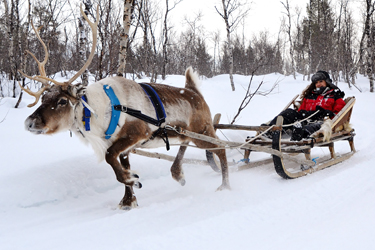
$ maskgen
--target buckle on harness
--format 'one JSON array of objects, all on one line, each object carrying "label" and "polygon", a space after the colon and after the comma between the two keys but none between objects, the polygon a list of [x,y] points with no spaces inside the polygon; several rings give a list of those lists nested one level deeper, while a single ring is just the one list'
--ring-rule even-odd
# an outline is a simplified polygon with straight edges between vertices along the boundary
[{"label": "buckle on harness", "polygon": [[170,150],[170,146],[168,137],[167,132],[165,127],[163,128],[159,127],[152,135],[149,140],[148,140],[141,144],[143,145],[149,141],[155,139],[155,137],[159,136],[164,142],[166,144],[166,148],[168,152]]},{"label": "buckle on harness", "polygon": [[116,105],[115,104],[114,109],[119,111],[124,112],[126,113],[128,110],[129,109],[125,106],[120,105]]}]

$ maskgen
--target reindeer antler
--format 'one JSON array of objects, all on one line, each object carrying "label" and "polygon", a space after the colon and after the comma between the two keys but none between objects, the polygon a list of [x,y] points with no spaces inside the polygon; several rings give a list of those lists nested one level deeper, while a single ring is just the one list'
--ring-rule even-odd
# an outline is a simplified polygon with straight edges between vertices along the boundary
[{"label": "reindeer antler", "polygon": [[43,84],[43,88],[36,92],[32,92],[29,88],[25,88],[19,83],[21,89],[28,93],[30,95],[35,97],[36,99],[34,103],[28,105],[28,107],[32,107],[32,106],[36,105],[44,91],[50,88],[50,86],[47,79],[44,79],[46,76],[45,66],[48,60],[48,55],[49,55],[47,47],[41,38],[39,34],[39,32],[42,27],[41,25],[37,30],[35,27],[32,20],[31,21],[31,25],[38,39],[41,43],[43,47],[45,52],[45,56],[43,61],[41,62],[39,61],[33,53],[28,50],[25,51],[32,56],[37,63],[40,74],[40,76],[30,77],[32,76],[27,75],[20,70],[18,70],[23,76],[32,80],[38,81],[42,83]]},{"label": "reindeer antler", "polygon": [[37,104],[39,100],[41,95],[42,95],[44,91],[50,88],[50,86],[45,86],[38,91],[36,92],[32,92],[27,86],[26,88],[22,87],[22,86],[19,82],[20,87],[26,92],[30,95],[35,97],[35,101],[32,103],[27,105],[28,107],[32,107]]},{"label": "reindeer antler", "polygon": [[85,64],[72,78],[65,82],[59,82],[53,79],[47,77],[45,69],[45,66],[48,60],[48,55],[49,55],[47,47],[41,38],[39,32],[42,26],[37,29],[34,26],[32,20],[31,23],[32,27],[38,39],[41,43],[44,49],[45,53],[44,61],[40,62],[32,52],[26,50],[26,52],[32,56],[37,63],[40,75],[32,77],[26,74],[19,70],[19,71],[24,77],[43,83],[43,88],[36,92],[32,92],[29,88],[24,88],[19,84],[22,90],[35,97],[36,99],[34,103],[28,105],[28,107],[34,106],[38,101],[43,92],[51,87],[49,81],[57,85],[64,86],[68,86],[72,85],[72,82],[78,78],[88,67],[91,63],[94,56],[97,42],[97,28],[99,21],[99,6],[97,6],[96,15],[96,19],[95,23],[91,22],[88,18],[84,12],[82,8],[82,3],[80,6],[80,11],[82,15],[91,27],[92,31],[93,42],[91,51],[88,59]]},{"label": "reindeer antler", "polygon": [[84,12],[82,8],[82,3],[80,6],[80,10],[82,15],[88,23],[90,26],[92,30],[92,36],[93,42],[90,54],[88,59],[83,67],[68,81],[66,83],[69,85],[81,75],[88,67],[90,65],[95,54],[95,52],[97,41],[97,32],[99,20],[99,5],[97,6],[96,15],[96,19],[95,23],[92,23],[88,18]]}]

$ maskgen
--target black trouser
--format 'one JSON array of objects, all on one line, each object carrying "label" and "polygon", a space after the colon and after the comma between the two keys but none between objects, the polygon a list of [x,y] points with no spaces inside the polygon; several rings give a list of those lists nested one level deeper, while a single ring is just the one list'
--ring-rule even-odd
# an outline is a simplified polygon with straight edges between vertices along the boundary
[{"label": "black trouser", "polygon": [[[315,132],[319,130],[323,122],[321,121],[315,121],[317,122],[309,123],[305,122],[301,123],[302,127],[293,127],[292,130],[292,140],[301,140],[302,138],[306,138],[308,137]],[[283,125],[292,124],[301,119],[300,115],[296,110],[292,109],[288,109],[284,110],[269,123],[269,125],[275,125],[278,116],[282,116],[284,119]]]},{"label": "black trouser", "polygon": [[297,121],[299,120],[299,114],[296,110],[289,108],[285,110],[284,110],[274,118],[273,118],[269,124],[270,125],[275,125],[278,116],[282,116],[284,119],[283,124],[292,124]]}]

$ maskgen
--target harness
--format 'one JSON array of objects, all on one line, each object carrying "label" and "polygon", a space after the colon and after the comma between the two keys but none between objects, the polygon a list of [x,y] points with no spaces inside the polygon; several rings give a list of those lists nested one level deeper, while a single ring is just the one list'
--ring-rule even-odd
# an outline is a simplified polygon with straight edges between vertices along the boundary
[{"label": "harness", "polygon": [[90,131],[90,124],[91,112],[86,105],[87,103],[87,99],[86,95],[83,95],[82,98],[83,102],[84,112],[82,119],[83,125],[84,123],[85,129],[86,131]]},{"label": "harness", "polygon": [[[116,95],[111,87],[107,85],[103,85],[104,90],[110,100],[112,113],[110,123],[106,132],[105,133],[105,139],[110,139],[112,135],[115,131],[120,117],[120,113],[123,112],[153,125],[159,127],[152,135],[149,140],[143,143],[144,144],[150,140],[153,140],[155,137],[160,136],[166,144],[167,151],[170,149],[169,141],[165,127],[161,127],[162,123],[164,123],[166,118],[165,110],[160,98],[154,89],[150,85],[143,83],[139,83],[140,85],[147,95],[154,107],[157,119],[151,117],[144,114],[139,110],[137,110],[121,105]],[[86,96],[82,96],[83,103],[84,109],[84,114],[82,120],[85,126],[86,131],[90,131],[90,120],[91,114],[90,110],[86,106],[87,100]]]}]

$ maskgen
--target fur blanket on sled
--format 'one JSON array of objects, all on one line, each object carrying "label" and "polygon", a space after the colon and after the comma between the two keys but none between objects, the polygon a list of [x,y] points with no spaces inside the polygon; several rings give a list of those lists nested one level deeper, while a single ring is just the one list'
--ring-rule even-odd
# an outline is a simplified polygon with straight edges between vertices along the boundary
[{"label": "fur blanket on sled", "polygon": [[[311,136],[315,138],[322,137],[323,137],[323,141],[326,142],[330,140],[332,135],[332,127],[333,123],[331,119],[327,118],[322,125],[320,129],[312,134]],[[350,123],[347,122],[342,125],[337,127],[334,132],[345,131],[350,132],[352,129],[352,127]]]}]

